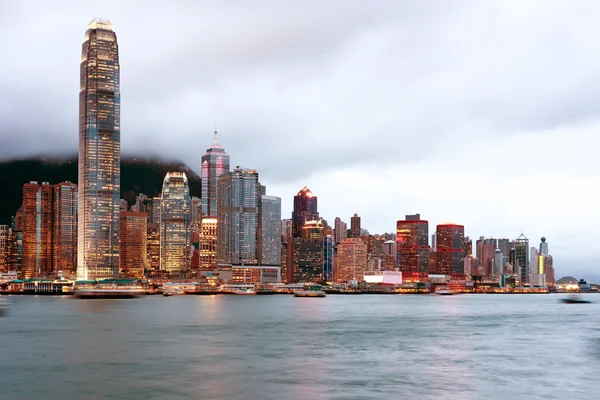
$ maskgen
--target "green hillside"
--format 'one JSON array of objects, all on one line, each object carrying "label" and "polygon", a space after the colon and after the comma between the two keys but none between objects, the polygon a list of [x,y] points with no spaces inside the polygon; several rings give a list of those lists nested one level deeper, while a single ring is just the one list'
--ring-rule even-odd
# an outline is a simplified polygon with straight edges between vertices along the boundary
[{"label": "green hillside", "polygon": [[[70,157],[49,159],[35,158],[6,161],[0,162],[0,224],[9,224],[11,218],[21,205],[22,189],[23,184],[31,181],[46,182],[53,184],[65,181],[77,183],[78,177],[77,156]],[[123,157],[121,161],[121,197],[133,204],[138,193],[143,193],[152,197],[159,196],[161,191],[164,177],[168,171],[182,171],[186,173],[189,181],[191,195],[200,197],[201,189],[201,178],[186,165],[180,162],[148,159],[136,157]]]}]

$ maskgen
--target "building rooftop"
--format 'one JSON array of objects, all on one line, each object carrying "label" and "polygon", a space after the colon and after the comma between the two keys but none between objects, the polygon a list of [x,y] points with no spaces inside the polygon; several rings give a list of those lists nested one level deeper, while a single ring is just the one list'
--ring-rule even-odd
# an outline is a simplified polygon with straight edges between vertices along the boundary
[{"label": "building rooftop", "polygon": [[101,29],[113,31],[113,26],[110,20],[97,17],[96,16],[88,25],[88,29]]}]

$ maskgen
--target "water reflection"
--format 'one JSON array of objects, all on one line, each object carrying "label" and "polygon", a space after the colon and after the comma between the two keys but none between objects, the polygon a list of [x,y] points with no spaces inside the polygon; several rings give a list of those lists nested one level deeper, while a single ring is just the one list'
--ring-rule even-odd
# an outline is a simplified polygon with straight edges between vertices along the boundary
[{"label": "water reflection", "polygon": [[0,385],[3,389],[2,398],[14,399],[48,396],[59,398],[119,398],[288,399],[325,398],[356,399],[413,397],[423,399],[450,398],[497,399],[512,398],[577,399],[594,398],[590,389],[596,387],[595,371],[600,368],[600,307],[593,303],[577,309],[560,304],[551,296],[463,295],[446,298],[441,296],[329,296],[323,299],[297,298],[290,296],[197,296],[152,297],[129,300],[63,300],[22,296],[11,305],[11,318],[3,319],[0,331],[0,347],[8,363],[0,363]]}]

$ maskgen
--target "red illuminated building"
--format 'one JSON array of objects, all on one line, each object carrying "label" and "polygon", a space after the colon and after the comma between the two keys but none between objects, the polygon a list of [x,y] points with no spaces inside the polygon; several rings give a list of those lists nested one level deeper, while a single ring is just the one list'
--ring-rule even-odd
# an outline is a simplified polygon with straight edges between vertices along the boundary
[{"label": "red illuminated building", "polygon": [[397,263],[399,270],[405,273],[427,273],[429,270],[429,259],[428,232],[428,221],[420,219],[420,214],[414,215],[406,215],[406,219],[397,221],[396,241],[397,249]]}]

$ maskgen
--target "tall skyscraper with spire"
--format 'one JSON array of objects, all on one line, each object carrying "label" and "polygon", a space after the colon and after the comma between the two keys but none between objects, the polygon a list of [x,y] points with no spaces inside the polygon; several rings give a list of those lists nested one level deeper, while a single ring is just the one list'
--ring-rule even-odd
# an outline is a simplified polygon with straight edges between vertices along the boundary
[{"label": "tall skyscraper with spire", "polygon": [[218,177],[230,171],[230,157],[225,151],[224,147],[218,144],[217,139],[217,131],[215,127],[213,144],[208,148],[202,158],[201,176],[202,180],[201,207],[202,216],[217,217],[217,191]]},{"label": "tall skyscraper with spire", "polygon": [[119,269],[119,207],[120,185],[120,69],[117,38],[110,21],[97,18],[90,22],[84,37],[80,69],[79,119],[78,206],[78,246],[77,273],[78,279],[97,279],[118,277]]}]

